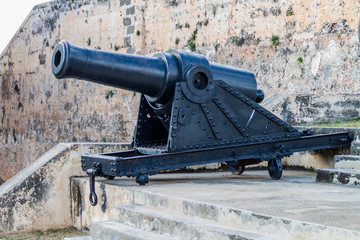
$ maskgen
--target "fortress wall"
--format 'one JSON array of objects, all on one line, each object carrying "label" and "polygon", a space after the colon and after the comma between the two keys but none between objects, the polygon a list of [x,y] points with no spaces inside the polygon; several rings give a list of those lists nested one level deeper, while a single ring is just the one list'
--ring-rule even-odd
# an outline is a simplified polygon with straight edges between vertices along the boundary
[{"label": "fortress wall", "polygon": [[[51,58],[53,49],[59,41],[66,39],[79,45],[99,48],[103,50],[142,54],[149,54],[173,48],[188,49],[188,41],[196,31],[195,47],[196,51],[207,56],[209,60],[249,69],[256,74],[259,87],[263,89],[267,96],[280,93],[295,94],[359,94],[360,80],[359,51],[357,30],[360,7],[360,2],[356,0],[343,1],[337,0],[314,1],[310,0],[299,1],[291,0],[258,1],[224,0],[198,1],[192,0],[183,1],[169,0],[59,0],[35,6],[0,57],[0,179],[7,180],[57,143],[62,142],[94,142],[98,141],[125,142],[131,140],[136,119],[139,94],[76,80],[58,80],[53,77],[51,71]],[[271,40],[272,36],[279,36],[279,45],[275,46]]]}]

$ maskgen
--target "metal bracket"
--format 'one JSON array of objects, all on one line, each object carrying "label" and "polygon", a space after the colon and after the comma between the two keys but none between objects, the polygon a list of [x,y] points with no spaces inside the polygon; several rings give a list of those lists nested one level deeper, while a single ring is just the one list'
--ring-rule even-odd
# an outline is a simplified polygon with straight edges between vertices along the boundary
[{"label": "metal bracket", "polygon": [[94,163],[94,167],[93,168],[87,169],[86,173],[89,175],[90,175],[90,190],[89,199],[90,203],[92,206],[96,206],[98,202],[97,193],[96,195],[95,188],[95,178],[96,176],[100,176],[101,172],[101,164],[99,163]]}]

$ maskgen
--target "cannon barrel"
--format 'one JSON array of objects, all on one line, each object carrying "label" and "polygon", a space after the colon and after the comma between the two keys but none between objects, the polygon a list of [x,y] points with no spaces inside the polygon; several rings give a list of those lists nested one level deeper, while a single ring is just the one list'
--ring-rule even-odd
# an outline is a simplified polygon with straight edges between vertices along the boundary
[{"label": "cannon barrel", "polygon": [[184,68],[183,62],[187,62],[188,58],[193,60],[198,59],[209,68],[215,80],[222,80],[245,93],[249,97],[254,100],[261,98],[261,94],[257,89],[256,80],[254,74],[246,70],[208,62],[205,57],[195,54],[182,52],[175,50],[164,53],[158,53],[151,57],[109,52],[86,48],[75,45],[66,41],[62,41],[55,47],[52,59],[52,71],[56,78],[75,78],[124,89],[145,94],[151,102],[158,103],[165,103],[171,98],[176,81],[182,81]]}]

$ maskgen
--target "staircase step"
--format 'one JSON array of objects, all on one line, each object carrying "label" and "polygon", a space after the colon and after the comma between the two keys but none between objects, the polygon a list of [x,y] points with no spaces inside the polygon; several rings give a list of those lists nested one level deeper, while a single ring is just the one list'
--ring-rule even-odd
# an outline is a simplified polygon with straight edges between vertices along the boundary
[{"label": "staircase step", "polygon": [[352,169],[319,169],[315,172],[317,173],[316,180],[318,182],[333,183],[347,185],[360,187],[360,171]]},{"label": "staircase step", "polygon": [[360,156],[358,155],[337,155],[334,157],[334,161],[335,169],[350,169],[359,170],[360,172]]},{"label": "staircase step", "polygon": [[170,236],[165,234],[156,233],[151,231],[148,231],[127,225],[124,224],[117,221],[106,221],[102,222],[91,223],[90,230],[92,239],[97,240],[173,240],[177,239]]},{"label": "staircase step", "polygon": [[165,212],[158,209],[152,209],[148,207],[133,205],[123,206],[117,208],[121,217],[120,221],[125,224],[138,228],[144,229],[148,231],[154,231],[158,233],[167,233],[173,237],[181,239],[230,239],[243,239],[241,240],[250,239],[287,239],[282,236],[280,237],[273,236],[269,233],[265,235],[241,230],[233,226],[225,226],[206,219],[186,216],[175,212]]}]

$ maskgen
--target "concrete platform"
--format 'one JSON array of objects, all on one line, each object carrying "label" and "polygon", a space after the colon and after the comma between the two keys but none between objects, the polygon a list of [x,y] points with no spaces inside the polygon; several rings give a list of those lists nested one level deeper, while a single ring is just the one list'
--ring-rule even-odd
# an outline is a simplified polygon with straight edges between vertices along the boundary
[{"label": "concrete platform", "polygon": [[[315,182],[315,174],[310,172],[290,171],[285,170],[282,179],[278,181],[270,180],[267,171],[250,171],[246,172],[241,176],[234,176],[229,173],[164,174],[151,177],[150,184],[144,187],[148,192],[165,194],[174,197],[178,197],[190,199],[197,201],[204,201],[235,208],[281,217],[338,227],[360,231],[360,224],[354,220],[360,216],[360,207],[359,203],[360,195],[360,191],[356,188],[328,185]],[[135,185],[137,183],[126,180],[115,184],[126,184]]]},{"label": "concrete platform", "polygon": [[[73,206],[81,206],[81,211],[74,209],[73,216],[78,216],[83,226],[91,222],[121,219],[121,223],[128,223],[132,221],[122,219],[127,215],[129,220],[139,215],[142,222],[146,214],[160,222],[165,223],[164,219],[174,225],[173,220],[165,215],[154,217],[154,213],[164,211],[170,212],[177,211],[184,218],[199,217],[227,226],[237,227],[239,231],[255,232],[259,234],[274,234],[278,235],[287,234],[283,239],[341,239],[341,235],[349,239],[360,239],[360,225],[357,220],[360,215],[360,207],[358,203],[360,198],[360,192],[358,188],[325,184],[315,182],[316,174],[311,172],[285,170],[282,179],[278,181],[270,180],[267,171],[246,171],[240,176],[236,176],[226,173],[162,174],[150,177],[150,183],[145,186],[138,186],[133,179],[121,178],[110,181],[103,179],[97,181],[96,189],[100,197],[99,205],[91,208],[88,203],[88,178],[73,178],[73,187],[78,193],[85,196],[74,196],[73,199],[77,199]],[[143,225],[149,226],[150,223],[131,223],[136,227]],[[144,208],[150,208],[149,213],[145,214]]]}]

